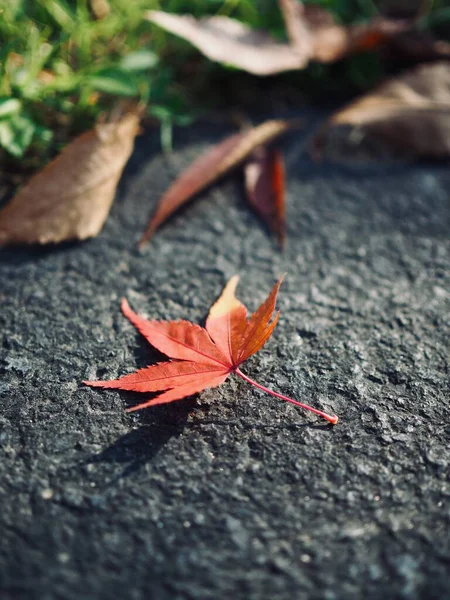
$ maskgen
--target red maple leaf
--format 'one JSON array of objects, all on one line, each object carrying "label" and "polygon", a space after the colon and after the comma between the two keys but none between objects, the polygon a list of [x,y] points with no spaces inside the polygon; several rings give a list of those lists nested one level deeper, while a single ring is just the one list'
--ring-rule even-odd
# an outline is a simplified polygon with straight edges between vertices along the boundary
[{"label": "red maple leaf", "polygon": [[155,392],[160,391],[164,393],[127,410],[132,411],[160,404],[168,403],[219,385],[224,382],[231,373],[235,374],[260,389],[276,397],[311,411],[333,424],[337,424],[338,416],[332,416],[269,389],[252,380],[240,370],[239,366],[248,358],[262,348],[271,335],[278,321],[279,311],[272,320],[277,295],[282,279],[278,280],[268,297],[251,317],[247,318],[247,308],[234,296],[239,277],[234,276],[229,281],[216,303],[212,306],[207,319],[205,328],[187,321],[150,321],[133,312],[127,301],[123,298],[121,306],[123,313],[147,340],[150,344],[173,360],[149,366],[115,380],[105,381],[84,381],[87,386],[110,388],[139,392]]}]

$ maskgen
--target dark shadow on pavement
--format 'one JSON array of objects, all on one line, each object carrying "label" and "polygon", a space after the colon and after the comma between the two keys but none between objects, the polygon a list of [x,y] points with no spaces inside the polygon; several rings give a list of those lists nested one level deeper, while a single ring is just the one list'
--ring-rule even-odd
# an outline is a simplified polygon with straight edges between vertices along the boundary
[{"label": "dark shadow on pavement", "polygon": [[[185,400],[178,401],[175,406],[157,406],[149,410],[141,411],[140,426],[119,438],[107,448],[101,452],[88,458],[84,464],[97,464],[102,462],[125,464],[123,471],[107,484],[112,486],[120,479],[131,475],[153,460],[159,452],[173,436],[178,436],[184,431],[189,414],[195,406],[196,396]],[[129,392],[125,400],[129,401]]]}]

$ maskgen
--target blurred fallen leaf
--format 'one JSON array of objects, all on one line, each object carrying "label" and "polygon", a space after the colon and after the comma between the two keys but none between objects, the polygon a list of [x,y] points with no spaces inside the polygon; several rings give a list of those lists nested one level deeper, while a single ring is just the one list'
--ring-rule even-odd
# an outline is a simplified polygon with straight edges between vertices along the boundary
[{"label": "blurred fallen leaf", "polygon": [[363,133],[380,139],[391,148],[408,157],[441,159],[450,157],[450,63],[440,62],[420,66],[384,83],[372,92],[358,99],[332,116],[318,133],[314,141],[314,153],[319,158],[324,150],[327,134],[331,128],[344,125],[361,128]]},{"label": "blurred fallen leaf", "polygon": [[222,16],[205,17],[197,20],[190,15],[179,15],[171,14],[160,11],[150,11],[146,13],[146,18],[166,30],[188,41],[207,57],[211,60],[229,65],[246,71],[253,74],[264,76],[305,67],[309,60],[308,54],[301,55],[293,48],[287,44],[277,42],[268,33],[253,30],[237,20]]},{"label": "blurred fallen leaf", "polygon": [[[332,14],[318,6],[310,5],[303,7],[299,18],[302,17],[310,32],[312,42],[311,59],[323,63],[335,62],[349,55],[370,50],[377,48],[409,27],[410,23],[405,20],[392,20],[381,17],[377,17],[366,23],[344,26],[337,23]],[[296,0],[288,0],[291,2]]]},{"label": "blurred fallen leaf", "polygon": [[268,143],[285,132],[290,128],[296,125],[299,121],[271,120],[258,126],[233,135],[228,137],[202,155],[188,167],[168,189],[160,200],[158,207],[140,241],[140,247],[146,243],[161,224],[179,208],[195,195],[241,163],[252,153],[255,148]]},{"label": "blurred fallen leaf", "polygon": [[279,151],[261,146],[255,150],[250,159],[244,166],[245,183],[247,196],[249,203],[276,235],[281,247],[285,244],[286,233],[285,210],[285,184],[284,161]]},{"label": "blurred fallen leaf", "polygon": [[282,14],[286,28],[286,32],[290,41],[291,47],[295,48],[302,54],[311,55],[311,45],[312,47],[311,33],[304,18],[304,11],[305,9],[302,3],[297,0],[279,0],[278,4]]},{"label": "blurred fallen leaf", "polygon": [[318,6],[306,6],[296,0],[279,0],[291,44],[278,42],[265,32],[253,30],[237,20],[221,16],[196,19],[190,15],[171,14],[160,11],[147,11],[146,18],[150,21],[188,41],[211,60],[230,65],[256,75],[265,76],[291,70],[304,69],[311,60],[325,63],[337,60],[349,54],[374,48],[390,37],[405,29],[407,23],[379,18],[363,25],[345,26],[337,24],[332,15]]},{"label": "blurred fallen leaf", "polygon": [[108,215],[122,171],[133,149],[135,137],[138,131],[139,119],[137,112],[129,112],[115,120],[102,124],[76,138],[64,149],[62,153],[29,181],[0,213],[0,245],[11,244],[34,243],[47,244],[76,239],[80,240],[97,235],[101,229]]}]

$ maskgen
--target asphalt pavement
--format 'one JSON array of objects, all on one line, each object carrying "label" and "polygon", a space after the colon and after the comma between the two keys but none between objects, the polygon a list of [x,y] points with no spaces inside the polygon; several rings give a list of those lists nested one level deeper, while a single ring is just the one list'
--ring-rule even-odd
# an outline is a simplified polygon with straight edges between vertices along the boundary
[{"label": "asphalt pavement", "polygon": [[[288,245],[284,253],[246,204],[239,172],[216,185],[163,226],[147,248],[139,252],[136,244],[159,197],[179,171],[211,143],[232,131],[219,125],[198,124],[176,135],[174,153],[166,157],[160,152],[157,134],[149,131],[139,138],[104,230],[95,240],[52,248],[6,249],[0,252],[0,595],[1,599],[72,600],[108,599],[159,600],[444,599],[449,597],[450,531],[448,342],[450,303],[449,269],[450,179],[449,166],[313,162],[307,155],[302,131],[288,136],[278,143],[287,160]],[[86,388],[81,380],[113,378],[160,359],[122,315],[118,304],[124,295],[135,310],[155,319],[187,319],[200,324],[229,276],[240,274],[239,297],[253,310],[263,300],[277,277],[287,272],[279,297],[280,321],[268,345],[241,368],[264,385],[341,417],[336,428],[233,377],[218,388],[166,406],[127,415],[124,409],[144,398],[138,394]]]}]

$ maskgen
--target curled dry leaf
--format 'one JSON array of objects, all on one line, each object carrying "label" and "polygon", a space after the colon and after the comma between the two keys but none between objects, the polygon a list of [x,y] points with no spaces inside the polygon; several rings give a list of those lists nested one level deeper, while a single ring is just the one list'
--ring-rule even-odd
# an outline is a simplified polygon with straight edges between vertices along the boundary
[{"label": "curled dry leaf", "polygon": [[408,72],[397,78],[389,80],[374,91],[358,99],[333,115],[317,135],[314,142],[316,155],[321,155],[329,128],[343,125],[361,128],[366,134],[380,139],[390,147],[406,156],[417,158],[447,158],[450,154],[450,63],[442,62],[421,66]]},{"label": "curled dry leaf", "polygon": [[281,153],[276,150],[264,147],[260,147],[255,150],[249,161],[245,164],[244,171],[247,197],[250,204],[276,235],[281,246],[285,245],[286,231],[285,202],[285,180],[284,163]]},{"label": "curled dry leaf", "polygon": [[230,65],[259,76],[266,76],[286,71],[305,68],[311,60],[328,63],[337,60],[349,54],[366,50],[376,47],[406,27],[406,22],[398,22],[379,18],[367,24],[347,27],[337,24],[332,15],[320,7],[314,6],[304,7],[302,3],[296,0],[279,0],[291,44],[278,42],[265,32],[253,30],[239,21],[226,17],[208,17],[196,19],[190,15],[181,15],[171,14],[160,11],[148,11],[145,17],[150,21],[188,41],[211,60]]},{"label": "curled dry leaf", "polygon": [[68,145],[60,155],[29,181],[0,213],[0,244],[8,244],[37,243],[44,244],[76,239],[82,240],[97,235],[101,229],[108,215],[122,171],[133,149],[135,137],[138,131],[139,119],[137,112],[130,112],[111,122],[97,125],[94,129],[79,136]]},{"label": "curled dry leaf", "polygon": [[169,188],[162,197],[156,210],[140,242],[141,247],[149,239],[160,225],[179,208],[188,201],[196,194],[238,165],[250,155],[256,147],[268,143],[285,132],[293,126],[298,125],[298,121],[270,120],[258,126],[230,136],[201,156],[189,166]]},{"label": "curled dry leaf", "polygon": [[234,276],[227,284],[222,294],[210,311],[204,328],[187,321],[150,321],[138,315],[131,309],[126,300],[122,300],[122,312],[146,339],[153,346],[172,360],[146,367],[116,380],[102,381],[84,381],[86,385],[94,387],[111,388],[139,392],[164,392],[128,410],[133,411],[156,405],[169,403],[221,384],[233,373],[258,388],[276,397],[313,412],[335,425],[338,421],[338,416],[328,414],[273,391],[252,380],[239,369],[240,365],[263,347],[272,334],[278,320],[279,313],[274,314],[277,294],[283,278],[278,280],[267,298],[250,318],[247,317],[247,308],[234,296],[239,277]]}]

